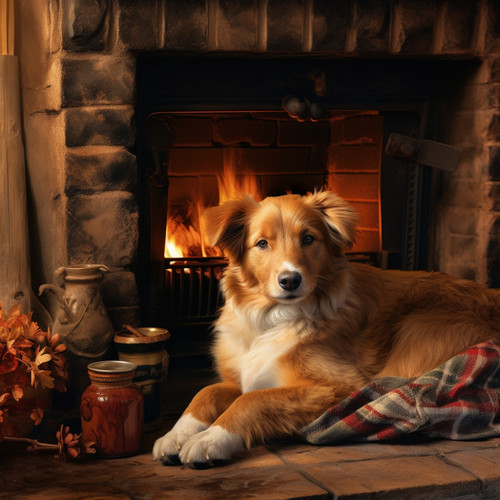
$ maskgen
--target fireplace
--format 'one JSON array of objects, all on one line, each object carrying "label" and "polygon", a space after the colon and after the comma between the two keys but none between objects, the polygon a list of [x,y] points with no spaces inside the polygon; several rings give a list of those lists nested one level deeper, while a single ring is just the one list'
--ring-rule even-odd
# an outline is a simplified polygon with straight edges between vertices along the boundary
[{"label": "fireplace", "polygon": [[[216,257],[212,269],[209,258],[202,255],[197,216],[205,207],[221,202],[218,185],[222,180],[225,193],[239,180],[252,180],[255,184],[240,189],[259,198],[291,192],[302,194],[324,188],[331,189],[349,201],[361,216],[357,240],[349,254],[350,259],[363,260],[379,266],[406,269],[425,269],[427,264],[427,228],[429,224],[429,195],[432,173],[428,167],[384,151],[391,133],[407,134],[417,139],[425,136],[434,122],[427,111],[436,93],[464,68],[448,65],[444,73],[435,63],[421,64],[417,70],[404,64],[370,63],[358,60],[355,65],[322,60],[300,61],[295,59],[166,57],[149,55],[137,57],[137,151],[140,185],[142,269],[139,281],[141,296],[147,298],[146,318],[149,323],[161,323],[177,328],[183,323],[213,320],[215,309],[208,310],[198,303],[215,296],[211,283],[220,271],[220,258]],[[381,89],[353,88],[341,78],[357,81],[364,74],[371,74],[378,83],[388,78],[396,82],[399,73],[400,86],[389,94]],[[169,228],[171,233],[180,228],[186,242],[183,254],[171,253],[164,240],[169,240]],[[316,111],[315,117],[306,111],[301,115],[285,107],[291,102]],[[176,262],[166,257],[178,257]]]},{"label": "fireplace", "polygon": [[[225,114],[228,121],[250,116],[255,121],[268,114],[280,114],[298,142],[303,131],[318,141],[327,122],[331,139],[336,124],[348,135],[335,143],[308,145],[312,164],[297,171],[307,182],[297,184],[290,176],[290,189],[309,190],[336,177],[338,188],[346,173],[329,164],[333,149],[361,148],[357,123],[381,121],[380,164],[358,175],[379,175],[378,194],[354,202],[378,203],[378,217],[364,233],[376,236],[377,248],[360,252],[380,266],[436,269],[498,286],[500,273],[498,265],[498,229],[500,113],[498,6],[492,1],[473,2],[457,7],[448,2],[329,2],[321,0],[261,1],[196,0],[181,4],[170,0],[87,2],[18,2],[19,48],[23,94],[25,144],[31,203],[30,238],[34,287],[54,280],[53,269],[71,262],[100,262],[112,269],[103,284],[102,293],[114,324],[149,322],[152,303],[149,268],[156,261],[151,249],[152,236],[149,223],[150,196],[165,196],[148,190],[146,172],[154,164],[143,126],[148,117],[158,112],[171,121],[206,120],[209,113]],[[384,153],[390,133],[448,143],[461,153],[456,172],[434,170],[410,159]],[[290,94],[319,104],[328,114],[315,122],[293,120],[282,108],[283,99]],[[270,194],[281,194],[278,189],[287,185],[280,172],[266,172]],[[315,88],[314,75],[325,75],[327,87],[325,96]],[[240,139],[227,148],[253,150]],[[165,271],[162,256],[160,274]]]}]

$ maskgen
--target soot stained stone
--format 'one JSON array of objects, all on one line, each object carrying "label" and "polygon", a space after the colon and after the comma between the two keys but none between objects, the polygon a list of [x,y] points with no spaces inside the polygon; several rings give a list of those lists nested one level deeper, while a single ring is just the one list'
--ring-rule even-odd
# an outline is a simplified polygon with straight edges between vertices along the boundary
[{"label": "soot stained stone", "polygon": [[75,51],[92,50],[96,51],[104,49],[106,44],[107,30],[108,23],[106,22],[108,13],[110,9],[110,2],[105,0],[73,0],[69,1],[61,2],[61,6],[63,13],[63,49]]},{"label": "soot stained stone", "polygon": [[313,50],[322,51],[322,50],[333,51],[344,51],[346,42],[347,29],[351,14],[352,2],[349,0],[340,0],[333,2],[329,0],[315,0],[314,5],[313,34]]},{"label": "soot stained stone", "polygon": [[[300,51],[302,48],[302,44],[304,28],[304,9],[302,0],[269,0],[268,7],[268,22],[267,45],[268,49],[272,51]],[[286,12],[286,22],[284,22],[284,12]]]},{"label": "soot stained stone", "polygon": [[157,48],[158,18],[158,0],[119,0],[120,9],[119,22],[119,36],[122,42],[131,50],[146,49],[152,49]]},{"label": "soot stained stone", "polygon": [[132,146],[135,140],[134,111],[132,108],[118,108],[114,109],[108,108],[84,108],[66,110],[66,146],[73,147],[91,145]]},{"label": "soot stained stone", "polygon": [[184,0],[182,3],[177,0],[166,0],[165,15],[165,38],[164,43],[166,49],[191,50],[204,50],[207,48],[208,26],[208,14],[205,0]]},{"label": "soot stained stone", "polygon": [[80,59],[66,58],[61,61],[62,69],[62,107],[68,107],[99,104],[133,104],[135,91],[135,58],[129,55],[116,56],[101,54],[98,58]]},{"label": "soot stained stone", "polygon": [[79,195],[68,198],[68,259],[71,264],[77,263],[98,262],[111,267],[123,267],[131,265],[134,261],[137,248],[138,236],[138,211],[135,199],[131,193],[117,191],[90,195]]},{"label": "soot stained stone", "polygon": [[357,23],[357,36],[356,49],[363,53],[386,52],[388,48],[388,37],[390,22],[391,4],[385,0],[372,0],[363,4],[367,7],[363,9],[358,9],[357,12],[359,19]]},{"label": "soot stained stone", "polygon": [[102,191],[123,190],[132,191],[136,185],[137,175],[137,164],[136,157],[124,149],[118,149],[114,151],[103,153],[76,153],[72,152],[68,153],[66,158],[67,166],[67,172],[65,193],[69,196],[79,193],[88,193]]}]

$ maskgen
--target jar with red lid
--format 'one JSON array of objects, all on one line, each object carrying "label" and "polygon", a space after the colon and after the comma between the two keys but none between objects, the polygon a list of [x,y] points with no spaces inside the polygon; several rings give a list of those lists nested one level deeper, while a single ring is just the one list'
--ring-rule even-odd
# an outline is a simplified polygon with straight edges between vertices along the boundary
[{"label": "jar with red lid", "polygon": [[142,444],[144,413],[144,399],[141,389],[133,383],[136,367],[132,362],[112,360],[92,363],[88,365],[88,372],[91,383],[85,390],[82,396],[80,405],[82,430],[82,440],[94,442],[97,454],[109,457],[120,457],[133,455],[139,452]]}]

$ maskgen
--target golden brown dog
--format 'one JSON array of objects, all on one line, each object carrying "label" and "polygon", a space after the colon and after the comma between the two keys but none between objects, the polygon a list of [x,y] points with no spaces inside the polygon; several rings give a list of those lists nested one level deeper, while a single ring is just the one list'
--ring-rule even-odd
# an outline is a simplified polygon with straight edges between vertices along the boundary
[{"label": "golden brown dog", "polygon": [[358,215],[347,203],[331,192],[323,191],[305,196],[291,195],[267,198],[259,203],[248,197],[207,210],[205,217],[206,232],[212,244],[221,246],[230,260],[221,283],[226,301],[215,327],[214,359],[222,382],[207,387],[198,393],[170,432],[155,442],[153,456],[165,463],[187,463],[197,466],[209,466],[229,459],[244,447],[269,438],[294,434],[353,391],[376,378],[384,376],[414,377],[427,372],[472,344],[500,336],[500,294],[481,285],[463,280],[454,280],[440,273],[389,271],[347,261],[343,251],[353,243]]}]

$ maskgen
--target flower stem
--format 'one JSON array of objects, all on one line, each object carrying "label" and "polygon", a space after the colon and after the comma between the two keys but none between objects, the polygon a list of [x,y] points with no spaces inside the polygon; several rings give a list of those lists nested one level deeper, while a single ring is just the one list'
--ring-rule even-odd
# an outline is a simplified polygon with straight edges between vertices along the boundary
[{"label": "flower stem", "polygon": [[35,451],[42,450],[59,450],[59,444],[52,444],[40,442],[35,439],[33,439],[22,437],[13,437],[7,436],[2,439],[6,442],[20,442],[27,443],[31,445],[28,449]]}]

